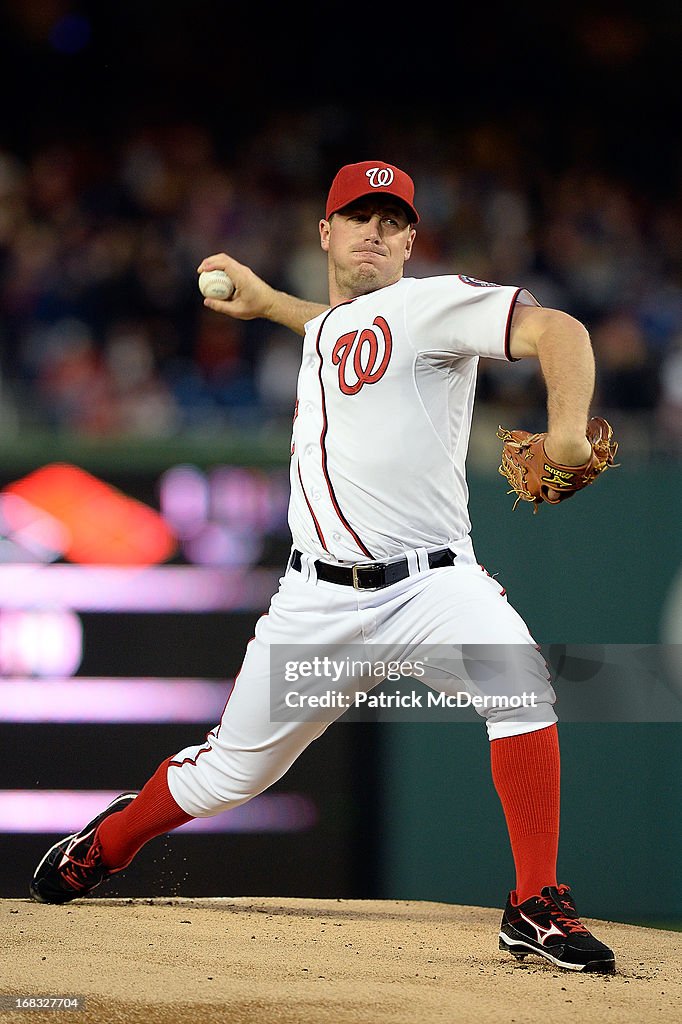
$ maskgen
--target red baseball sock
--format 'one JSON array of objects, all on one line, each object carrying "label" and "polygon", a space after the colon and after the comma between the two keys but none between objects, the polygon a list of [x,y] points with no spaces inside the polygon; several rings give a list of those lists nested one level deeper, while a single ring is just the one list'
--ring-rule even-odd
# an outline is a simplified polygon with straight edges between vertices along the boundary
[{"label": "red baseball sock", "polygon": [[192,816],[185,813],[173,799],[167,784],[167,773],[170,758],[161,764],[136,797],[127,807],[105,818],[98,828],[97,837],[101,847],[102,862],[106,867],[120,869],[127,866],[142,846],[151,839],[172,830],[191,820]]},{"label": "red baseball sock", "polygon": [[494,740],[490,743],[492,778],[504,810],[516,871],[516,891],[511,898],[516,904],[540,893],[544,886],[557,885],[556,868],[559,833],[560,786],[560,758],[557,728],[555,724],[549,727],[511,737]]}]

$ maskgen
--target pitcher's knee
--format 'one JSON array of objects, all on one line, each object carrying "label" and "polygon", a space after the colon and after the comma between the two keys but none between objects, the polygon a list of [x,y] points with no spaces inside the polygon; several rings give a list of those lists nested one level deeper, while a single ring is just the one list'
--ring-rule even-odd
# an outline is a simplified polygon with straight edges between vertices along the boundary
[{"label": "pitcher's knee", "polygon": [[169,767],[168,784],[174,798],[183,809],[194,817],[208,817],[236,808],[261,793],[276,781],[278,776],[261,771],[244,771],[243,766],[217,765],[201,758],[195,761]]},{"label": "pitcher's knee", "polygon": [[558,719],[551,702],[542,701],[523,707],[513,708],[509,707],[493,710],[484,715],[489,739],[493,740],[521,734],[545,728],[556,723]]}]

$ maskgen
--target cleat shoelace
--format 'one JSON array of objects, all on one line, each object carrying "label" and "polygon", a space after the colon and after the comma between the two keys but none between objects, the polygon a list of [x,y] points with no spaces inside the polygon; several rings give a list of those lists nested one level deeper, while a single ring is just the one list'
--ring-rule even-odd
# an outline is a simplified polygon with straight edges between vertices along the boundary
[{"label": "cleat shoelace", "polygon": [[539,898],[541,903],[551,909],[552,917],[565,928],[568,933],[589,934],[588,929],[584,926],[575,913],[575,909],[570,899],[561,899],[568,891],[567,886],[560,886],[557,890],[560,900],[560,905],[566,913],[557,910],[557,904],[552,900],[542,896]]},{"label": "cleat shoelace", "polygon": [[61,871],[62,878],[66,884],[78,891],[92,886],[92,871],[100,865],[100,852],[98,844],[92,843],[83,861],[79,861],[69,858],[69,862]]}]

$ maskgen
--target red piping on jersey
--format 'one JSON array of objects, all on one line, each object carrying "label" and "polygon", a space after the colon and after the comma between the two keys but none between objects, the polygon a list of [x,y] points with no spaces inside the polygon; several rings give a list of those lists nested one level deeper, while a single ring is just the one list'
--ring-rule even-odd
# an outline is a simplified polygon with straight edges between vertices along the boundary
[{"label": "red piping on jersey", "polygon": [[504,349],[506,358],[510,361],[520,361],[511,355],[510,344],[511,346],[511,332],[512,320],[518,297],[523,289],[520,288],[516,290],[509,308],[505,331]]},{"label": "red piping on jersey", "polygon": [[[525,288],[518,288],[515,293],[511,302],[508,314],[505,332],[504,350],[506,358],[510,361],[519,361],[519,359],[511,355],[511,332],[513,315],[519,295],[523,291],[527,291],[536,302],[535,296]],[[542,305],[538,302],[538,306]]]},{"label": "red piping on jersey", "polygon": [[307,495],[302,479],[300,467],[300,463],[297,458],[297,471],[302,490],[308,509],[313,520],[318,537],[324,549],[328,553],[330,553],[320,526],[319,524]]},{"label": "red piping on jersey", "polygon": [[[327,463],[327,455],[325,443],[328,425],[324,387],[322,377],[323,360],[320,345],[321,333],[327,318],[338,306],[336,306],[328,311],[320,325],[315,345],[319,360],[319,368],[318,375],[320,384],[323,424],[320,441],[322,460],[322,468],[334,510],[343,525],[353,538],[358,546],[365,555],[374,560],[373,555],[350,525],[340,509],[329,475]],[[355,300],[350,299],[338,305],[345,305]]]}]

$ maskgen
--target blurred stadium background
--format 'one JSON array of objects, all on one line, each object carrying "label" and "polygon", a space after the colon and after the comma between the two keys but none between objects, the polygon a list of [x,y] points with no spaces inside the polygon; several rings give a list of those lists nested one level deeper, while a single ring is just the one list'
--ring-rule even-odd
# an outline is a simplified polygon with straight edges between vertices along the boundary
[{"label": "blurred stadium background", "polygon": [[[327,277],[316,231],[329,181],[341,163],[378,156],[412,172],[422,219],[410,275],[462,273],[530,288],[542,303],[566,309],[590,327],[599,367],[594,408],[611,420],[621,443],[621,467],[557,516],[514,514],[497,472],[497,423],[542,429],[544,392],[534,366],[482,363],[470,461],[471,499],[477,555],[500,576],[540,643],[671,645],[682,643],[682,249],[682,176],[679,75],[682,15],[678,4],[526,3],[504,10],[422,8],[408,23],[394,11],[290,8],[240,13],[208,0],[115,4],[6,0],[0,7],[0,740],[5,769],[0,796],[0,828],[7,857],[0,895],[20,895],[49,833],[78,825],[103,793],[141,785],[162,758],[202,736],[219,714],[230,682],[287,557],[287,454],[299,350],[296,338],[267,322],[236,323],[203,310],[194,268],[205,255],[226,250],[281,288],[325,302]],[[511,878],[511,859],[489,773],[483,727],[462,724],[341,724],[318,741],[270,795],[214,832],[183,831],[147,847],[121,894],[384,896],[498,905]],[[682,920],[678,722],[565,723],[562,871],[591,915],[650,922]]]}]

